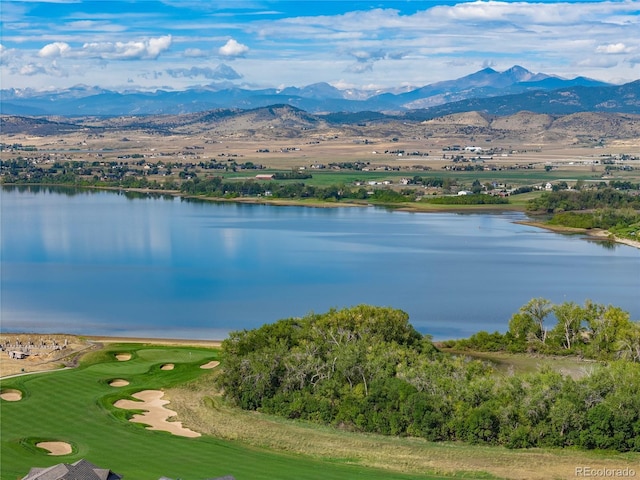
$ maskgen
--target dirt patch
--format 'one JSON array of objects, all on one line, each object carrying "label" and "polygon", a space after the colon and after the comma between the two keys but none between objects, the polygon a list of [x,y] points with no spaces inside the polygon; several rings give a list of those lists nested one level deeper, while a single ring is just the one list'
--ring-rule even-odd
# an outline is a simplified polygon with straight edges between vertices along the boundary
[{"label": "dirt patch", "polygon": [[65,442],[41,442],[36,444],[37,447],[50,451],[49,455],[56,456],[72,454],[72,449],[71,445]]},{"label": "dirt patch", "polygon": [[211,361],[207,363],[200,366],[201,369],[212,369],[218,366],[221,363],[218,361]]},{"label": "dirt patch", "polygon": [[118,361],[127,361],[131,359],[132,355],[129,353],[119,353],[121,354],[116,354],[115,357]]},{"label": "dirt patch", "polygon": [[129,385],[129,382],[123,379],[113,379],[109,384],[110,386],[115,387],[121,387]]},{"label": "dirt patch", "polygon": [[118,408],[134,410],[144,410],[145,414],[136,414],[129,420],[132,422],[145,424],[149,425],[148,429],[153,430],[166,431],[175,435],[194,438],[202,435],[183,426],[181,422],[177,421],[168,422],[168,418],[177,416],[176,412],[165,408],[166,404],[171,403],[167,400],[161,400],[165,392],[154,390],[147,390],[136,393],[132,396],[140,401],[122,399],[117,401],[114,405]]},{"label": "dirt patch", "polygon": [[168,370],[173,370],[175,366],[173,365],[175,364],[165,364],[161,366],[161,370],[170,371]]},{"label": "dirt patch", "polygon": [[5,389],[7,390],[2,390],[0,393],[0,398],[1,398],[6,401],[20,401],[22,398],[22,392],[18,390],[12,389]]},{"label": "dirt patch", "polygon": [[[42,334],[0,334],[0,345],[5,351],[0,354],[0,377],[8,377],[16,374],[52,370],[76,365],[81,355],[98,347],[94,344],[89,342],[82,338],[71,335],[55,334],[56,335]],[[20,351],[28,354],[25,359],[10,358],[6,351]]]}]

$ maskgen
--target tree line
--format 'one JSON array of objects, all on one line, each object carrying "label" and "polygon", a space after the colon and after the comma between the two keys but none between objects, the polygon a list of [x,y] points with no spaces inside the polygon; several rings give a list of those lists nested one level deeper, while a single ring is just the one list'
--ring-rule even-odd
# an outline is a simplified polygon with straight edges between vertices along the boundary
[{"label": "tree line", "polygon": [[509,330],[504,334],[481,331],[466,339],[444,342],[447,347],[480,351],[506,351],[514,353],[539,353],[549,355],[576,355],[586,358],[604,361],[624,359],[640,363],[640,323],[631,321],[628,313],[618,307],[601,305],[587,300],[582,306],[573,302],[564,302],[556,305],[544,298],[534,298],[520,308],[509,320]]},{"label": "tree line", "polygon": [[[518,448],[547,446],[610,449],[621,451],[640,451],[640,364],[623,359],[593,365],[590,373],[577,380],[545,368],[535,373],[507,375],[499,374],[488,363],[440,352],[428,336],[423,336],[412,327],[405,312],[394,309],[361,305],[352,308],[282,320],[256,329],[233,332],[223,343],[223,369],[216,381],[228,400],[241,408],[321,423],[358,431],[422,437],[432,440],[466,441]],[[606,332],[605,324],[626,325],[624,312],[606,306],[597,340],[597,351],[614,352],[620,336]],[[513,328],[527,337],[535,335],[541,343],[552,342],[557,333],[536,328],[536,312],[524,307],[518,314],[531,317],[513,322]],[[558,311],[557,315],[572,315],[573,305]],[[568,343],[577,338],[570,333]]]},{"label": "tree line", "polygon": [[573,211],[588,210],[608,208],[625,208],[640,209],[640,197],[631,195],[626,192],[610,187],[599,187],[601,188],[577,190],[563,190],[551,192],[544,192],[540,197],[532,199],[528,202],[527,209],[534,212],[556,213],[566,211]]},{"label": "tree line", "polygon": [[629,182],[612,182],[613,186],[576,191],[568,191],[546,192],[538,198],[530,200],[527,206],[528,211],[536,212],[553,213],[552,217],[548,223],[552,225],[557,225],[575,228],[594,229],[594,228],[606,230],[618,237],[634,240],[640,239],[640,196],[631,195],[627,192],[637,186]]}]

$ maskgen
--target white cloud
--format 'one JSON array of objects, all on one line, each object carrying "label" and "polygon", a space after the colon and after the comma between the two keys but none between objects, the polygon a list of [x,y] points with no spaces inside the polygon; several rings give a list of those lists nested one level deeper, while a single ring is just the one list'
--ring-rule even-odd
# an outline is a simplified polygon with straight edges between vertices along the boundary
[{"label": "white cloud", "polygon": [[60,35],[65,32],[72,32],[72,34],[76,35],[81,32],[84,34],[88,33],[95,34],[99,32],[108,34],[111,33],[117,33],[124,32],[128,29],[125,26],[116,24],[112,18],[99,18],[95,20],[82,19],[78,20],[70,21],[58,27],[59,31],[56,35]]},{"label": "white cloud", "polygon": [[46,69],[42,65],[30,63],[25,65],[20,68],[19,73],[22,75],[30,76],[40,74],[46,74]]},{"label": "white cloud", "polygon": [[7,65],[8,63],[8,50],[4,45],[0,44],[0,65]]},{"label": "white cloud", "polygon": [[38,53],[38,56],[44,58],[56,58],[61,56],[70,51],[70,45],[64,42],[55,42],[44,46]]},{"label": "white cloud", "polygon": [[356,58],[357,62],[362,62],[375,61],[383,59],[387,57],[387,53],[381,50],[373,51],[367,51],[359,50],[357,51],[353,51],[349,54]]},{"label": "white cloud", "polygon": [[146,48],[149,57],[154,59],[158,57],[161,53],[170,48],[172,41],[171,35],[167,35],[162,37],[149,39]]},{"label": "white cloud", "polygon": [[169,49],[172,43],[172,38],[170,34],[162,37],[126,42],[100,42],[84,43],[80,56],[85,56],[110,60],[126,60],[157,59],[160,54]]},{"label": "white cloud", "polygon": [[624,43],[617,43],[615,44],[599,45],[596,49],[596,53],[612,54],[616,54],[627,53],[631,51],[631,48],[627,47]]},{"label": "white cloud", "polygon": [[369,62],[365,63],[361,62],[358,62],[347,67],[344,71],[348,73],[362,74],[363,73],[369,72],[373,70],[373,64]]},{"label": "white cloud", "polygon": [[434,7],[431,11],[435,17],[446,17],[463,21],[486,21],[490,22],[503,21],[520,25],[560,25],[569,26],[588,21],[598,21],[615,14],[623,15],[627,14],[632,15],[637,11],[637,2],[632,1],[622,2],[580,2],[576,3],[564,2],[542,3],[491,1],[475,1],[477,2],[462,3],[452,6],[442,6]]},{"label": "white cloud", "polygon": [[234,69],[224,64],[220,64],[216,68],[204,67],[192,67],[189,69],[183,68],[169,69],[165,71],[173,78],[182,78],[180,77],[190,78],[203,77],[207,79],[218,80],[234,80],[242,78],[242,75],[238,74]]},{"label": "white cloud", "polygon": [[344,71],[350,73],[359,74],[372,71],[374,63],[385,59],[400,60],[405,57],[405,54],[401,52],[394,52],[390,53],[380,49],[377,50],[359,50],[349,51],[348,54],[355,58],[357,63],[348,66]]},{"label": "white cloud", "polygon": [[583,67],[608,68],[615,67],[618,63],[618,61],[612,58],[598,57],[600,58],[589,58],[582,60],[577,63],[578,66]]},{"label": "white cloud", "polygon": [[183,53],[183,56],[193,58],[206,57],[208,53],[198,48],[187,48]]},{"label": "white cloud", "polygon": [[249,47],[240,43],[233,39],[229,39],[225,45],[219,48],[218,53],[222,56],[231,59],[244,56],[249,50]]},{"label": "white cloud", "polygon": [[[395,1],[380,0],[372,3],[381,8],[367,8],[363,2],[345,3],[344,14],[303,14],[289,18],[284,8],[277,16],[237,13],[237,6],[222,12],[210,2],[168,0],[177,11],[130,9],[72,9],[60,16],[55,8],[46,13],[30,9],[25,2],[8,2],[3,15],[3,33],[0,62],[3,66],[3,84],[14,86],[36,86],[59,79],[62,71],[68,72],[69,83],[92,82],[102,85],[121,85],[128,78],[147,89],[158,85],[158,78],[149,72],[164,72],[162,79],[178,89],[207,79],[230,77],[201,59],[213,57],[228,64],[241,56],[243,80],[256,86],[301,85],[322,81],[395,87],[402,84],[421,85],[462,76],[489,65],[500,71],[518,63],[531,70],[569,77],[580,75],[607,80],[640,77],[640,37],[637,33],[639,0],[480,0],[432,1],[414,2],[413,13],[405,14]],[[180,15],[179,9],[201,5],[207,12],[201,15]],[[243,35],[251,35],[261,41],[252,43]],[[362,11],[346,11],[360,4]]]}]

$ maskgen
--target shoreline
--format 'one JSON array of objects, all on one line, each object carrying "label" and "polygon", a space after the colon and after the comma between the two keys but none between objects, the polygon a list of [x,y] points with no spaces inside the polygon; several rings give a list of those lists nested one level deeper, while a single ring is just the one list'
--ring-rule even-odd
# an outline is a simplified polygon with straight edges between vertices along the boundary
[{"label": "shoreline", "polygon": [[136,343],[162,345],[171,345],[200,346],[210,348],[219,348],[224,340],[218,339],[213,340],[191,339],[163,338],[147,337],[131,337],[127,336],[123,337],[98,335],[77,335],[78,338],[85,339],[89,342],[98,344],[105,343]]},{"label": "shoreline", "polygon": [[555,225],[550,225],[542,222],[530,221],[517,221],[516,223],[543,229],[556,233],[565,234],[580,234],[597,240],[623,244],[640,250],[640,241],[617,237],[606,230],[600,229],[592,229],[578,228]]},{"label": "shoreline", "polygon": [[[493,204],[471,205],[433,205],[429,204],[401,203],[339,202],[330,202],[314,199],[308,201],[302,200],[274,199],[263,197],[245,197],[225,198],[183,194],[178,190],[155,190],[147,188],[131,188],[100,186],[83,186],[56,184],[7,184],[1,183],[1,187],[41,186],[75,188],[84,188],[94,190],[99,190],[129,192],[145,194],[168,195],[178,198],[223,203],[233,203],[278,206],[290,206],[320,208],[358,207],[375,207],[410,213],[506,213],[519,212],[526,214],[524,205],[508,204],[497,205]],[[640,249],[640,241],[616,237],[605,230],[599,229],[592,230],[579,228],[551,225],[533,220],[522,220],[513,223],[535,227],[562,234],[582,234],[600,241],[609,241]]]}]

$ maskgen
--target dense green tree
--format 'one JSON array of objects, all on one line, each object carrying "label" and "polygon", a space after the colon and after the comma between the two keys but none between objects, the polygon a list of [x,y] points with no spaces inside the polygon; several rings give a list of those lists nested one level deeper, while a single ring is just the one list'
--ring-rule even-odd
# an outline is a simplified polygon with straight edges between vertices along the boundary
[{"label": "dense green tree", "polygon": [[586,316],[585,310],[581,307],[573,302],[566,302],[559,305],[555,305],[552,310],[558,322],[551,332],[553,339],[562,346],[569,351],[579,338],[583,321],[585,320]]},{"label": "dense green tree", "polygon": [[604,306],[587,301],[585,305],[585,312],[588,329],[588,336],[589,348],[591,355],[600,358],[611,358],[616,351],[617,343],[622,339],[623,332],[631,328],[631,321],[628,313],[617,307],[610,306],[604,307]]},{"label": "dense green tree", "polygon": [[534,329],[528,332],[529,339],[532,336],[544,344],[546,341],[548,331],[545,325],[545,322],[547,318],[552,311],[552,306],[549,300],[542,298],[534,298],[520,308],[519,313],[529,319],[528,321],[533,323],[535,325]]},{"label": "dense green tree", "polygon": [[[223,343],[223,369],[215,379],[230,401],[243,408],[333,425],[348,429],[392,435],[416,435],[432,440],[452,440],[503,445],[512,448],[542,446],[596,448],[609,448],[621,451],[640,451],[640,364],[624,360],[594,366],[578,381],[547,368],[527,374],[500,375],[487,363],[438,351],[428,337],[421,336],[410,324],[406,313],[399,310],[361,305],[356,307],[281,321],[252,330],[231,333]],[[595,351],[613,356],[616,351],[632,360],[640,356],[639,326],[620,310],[587,302],[584,307],[571,302],[553,306],[545,299],[534,299],[513,316],[508,334],[480,332],[462,344],[492,348],[496,345],[508,346],[526,336],[551,351],[586,348],[590,339],[599,338]],[[539,337],[544,327],[544,320],[552,310],[558,320],[545,345]]]},{"label": "dense green tree", "polygon": [[640,323],[630,323],[623,328],[622,328],[617,337],[617,342],[616,346],[618,355],[621,358],[630,360],[636,362],[640,362]]}]

